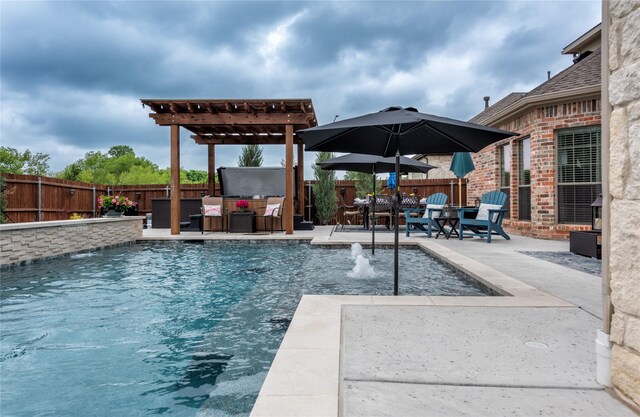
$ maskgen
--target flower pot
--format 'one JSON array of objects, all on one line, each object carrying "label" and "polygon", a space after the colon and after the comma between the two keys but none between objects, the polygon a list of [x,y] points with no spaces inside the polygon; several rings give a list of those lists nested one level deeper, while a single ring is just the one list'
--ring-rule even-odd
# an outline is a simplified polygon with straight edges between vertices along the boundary
[{"label": "flower pot", "polygon": [[111,209],[105,213],[103,217],[121,217],[125,214],[122,212]]}]

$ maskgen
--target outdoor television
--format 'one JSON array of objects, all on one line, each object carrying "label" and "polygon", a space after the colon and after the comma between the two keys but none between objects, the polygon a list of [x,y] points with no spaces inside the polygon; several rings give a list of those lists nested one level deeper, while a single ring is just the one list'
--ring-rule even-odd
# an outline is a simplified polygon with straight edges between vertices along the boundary
[{"label": "outdoor television", "polygon": [[[285,185],[286,169],[282,167],[220,167],[218,170],[218,180],[220,184],[220,192],[223,197],[246,197],[250,198],[257,196],[264,198],[271,196],[285,196]],[[298,170],[294,169],[294,197],[296,194],[296,178],[295,176]]]}]

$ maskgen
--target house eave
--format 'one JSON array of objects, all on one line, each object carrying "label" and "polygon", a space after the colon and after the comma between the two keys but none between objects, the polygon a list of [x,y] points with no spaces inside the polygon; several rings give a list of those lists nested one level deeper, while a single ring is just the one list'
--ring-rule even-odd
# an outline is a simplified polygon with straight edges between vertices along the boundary
[{"label": "house eave", "polygon": [[480,123],[487,126],[498,126],[507,122],[521,115],[532,108],[544,104],[562,101],[569,99],[575,100],[592,96],[600,97],[601,85],[597,84],[563,91],[543,94],[522,98],[511,105],[503,109]]},{"label": "house eave", "polygon": [[575,54],[580,53],[583,47],[593,42],[597,38],[601,36],[601,22],[587,32],[571,43],[564,48],[561,52],[563,54]]}]

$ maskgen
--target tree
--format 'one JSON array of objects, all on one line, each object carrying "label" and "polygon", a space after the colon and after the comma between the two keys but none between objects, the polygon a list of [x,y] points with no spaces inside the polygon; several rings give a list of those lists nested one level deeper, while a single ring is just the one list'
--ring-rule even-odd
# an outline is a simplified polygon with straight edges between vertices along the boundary
[{"label": "tree", "polygon": [[[365,198],[369,194],[373,194],[372,181],[371,174],[367,173],[348,171],[345,176],[345,179],[351,180],[355,180],[356,196],[359,198]],[[376,179],[375,184],[375,193],[379,194],[381,193],[383,181]]]},{"label": "tree", "polygon": [[117,145],[112,147],[111,147],[108,152],[108,156],[115,158],[118,158],[125,155],[131,155],[135,156],[135,154],[134,150],[130,146],[124,145]]},{"label": "tree", "polygon": [[238,160],[238,167],[258,167],[262,166],[263,160],[262,154],[263,150],[259,145],[255,144],[251,144],[243,146],[241,154]]},{"label": "tree", "polygon": [[204,183],[208,183],[208,174],[206,171],[198,170],[186,170],[185,173],[187,183],[200,184]]},{"label": "tree", "polygon": [[313,190],[315,197],[316,214],[321,224],[327,224],[336,214],[338,210],[338,201],[336,193],[336,177],[334,171],[326,170],[322,170],[318,163],[334,158],[334,154],[330,152],[319,152],[316,157],[315,165],[313,165],[314,175],[316,182],[313,186]]},{"label": "tree", "polygon": [[107,153],[97,152],[88,152],[85,157],[65,167],[57,176],[60,178],[91,183],[116,185],[125,184],[169,183],[163,179],[167,176],[161,173],[157,165],[142,157],[137,157],[131,147],[124,145],[117,145],[109,149]]},{"label": "tree", "polygon": [[51,156],[41,153],[32,154],[30,150],[28,149],[21,153],[16,149],[2,146],[0,149],[0,172],[5,173],[36,175],[47,175],[49,171],[49,166],[48,162]]}]

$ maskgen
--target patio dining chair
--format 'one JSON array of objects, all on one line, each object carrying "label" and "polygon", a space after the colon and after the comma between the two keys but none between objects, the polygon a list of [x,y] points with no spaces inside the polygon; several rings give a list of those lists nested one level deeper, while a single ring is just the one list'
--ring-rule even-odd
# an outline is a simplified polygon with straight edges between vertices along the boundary
[{"label": "patio dining chair", "polygon": [[[392,213],[393,207],[392,196],[388,195],[376,195],[375,210],[375,217],[376,221],[379,219],[384,219],[389,229],[392,224],[393,217]],[[369,210],[370,225],[374,224],[373,223],[374,215],[373,210]]]},{"label": "patio dining chair", "polygon": [[340,203],[340,208],[342,212],[341,231],[347,223],[351,226],[352,222],[359,223],[359,219],[363,216],[363,211],[359,208],[355,206],[347,204],[344,199],[345,189],[341,188],[339,195]]}]

